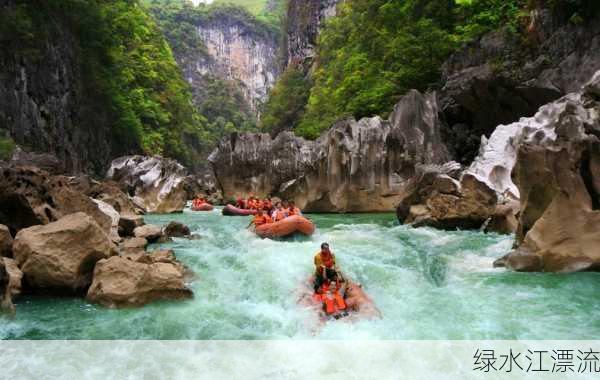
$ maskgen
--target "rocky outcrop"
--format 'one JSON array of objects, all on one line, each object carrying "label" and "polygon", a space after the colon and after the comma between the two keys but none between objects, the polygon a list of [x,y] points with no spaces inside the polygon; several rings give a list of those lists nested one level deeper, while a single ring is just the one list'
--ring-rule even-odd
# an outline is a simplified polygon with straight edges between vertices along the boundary
[{"label": "rocky outcrop", "polygon": [[423,168],[410,180],[398,205],[397,210],[398,219],[402,223],[410,223],[416,227],[427,226],[443,229],[480,229],[495,211],[498,199],[495,192],[486,185],[473,176],[467,174],[457,178],[457,164],[449,163],[440,167],[431,166]]},{"label": "rocky outcrop", "polygon": [[[23,31],[14,31],[11,36],[0,41],[0,49],[4,52],[0,56],[0,129],[7,129],[14,140],[19,146],[28,147],[56,156],[61,167],[69,172],[92,171],[101,174],[115,150],[127,150],[123,141],[117,141],[111,130],[111,111],[98,103],[98,86],[85,77],[85,57],[81,56],[80,38],[70,23],[59,14],[43,17],[40,10],[33,33],[28,31],[24,43],[21,39]],[[0,5],[1,23],[6,24],[6,18],[15,19],[29,12],[34,13],[39,6],[15,1],[3,1]],[[19,9],[26,11],[19,14]]]},{"label": "rocky outcrop", "polygon": [[0,257],[12,257],[12,246],[13,240],[12,236],[8,227],[0,224]]},{"label": "rocky outcrop", "polygon": [[125,156],[112,161],[110,168],[106,174],[107,179],[116,181],[125,192],[133,197],[134,203],[137,199],[137,205],[142,206],[145,212],[166,213],[181,212],[185,207],[188,197],[185,187],[188,180],[188,171],[175,160],[160,157],[132,156]]},{"label": "rocky outcrop", "polygon": [[22,230],[16,235],[13,245],[13,256],[20,269],[23,271],[26,284],[35,291],[42,292],[46,291],[76,293],[86,289],[92,281],[92,274],[95,263],[99,260],[110,257],[114,252],[114,247],[104,230],[89,216],[83,213],[75,213],[43,226],[34,226]]},{"label": "rocky outcrop", "polygon": [[60,161],[54,154],[44,153],[27,152],[18,147],[17,147],[14,152],[9,162],[10,166],[17,167],[24,166],[35,167],[54,175],[64,174],[66,170],[64,163]]},{"label": "rocky outcrop", "polygon": [[187,237],[191,236],[190,228],[182,223],[174,221],[171,221],[168,225],[164,227],[163,232],[165,236],[170,237]]},{"label": "rocky outcrop", "polygon": [[147,224],[142,226],[141,226],[134,229],[134,236],[137,238],[141,238],[146,239],[150,243],[156,242],[163,237],[163,231],[161,227],[154,225]]},{"label": "rocky outcrop", "polygon": [[119,235],[120,215],[111,205],[105,202],[93,198],[94,203],[98,206],[99,210],[109,217],[111,220],[111,224],[109,233],[109,237],[113,242],[118,243],[121,239]]},{"label": "rocky outcrop", "polygon": [[280,66],[278,62],[278,46],[279,38],[277,32],[267,25],[259,21],[242,9],[232,7],[213,9],[206,18],[197,19],[194,23],[197,33],[206,48],[195,55],[189,56],[189,52],[176,52],[176,58],[182,69],[185,78],[192,87],[195,103],[200,104],[204,101],[207,81],[210,77],[214,77],[232,82],[242,93],[250,109],[255,115],[259,114],[260,105],[266,100],[269,89],[273,86],[280,72]]},{"label": "rocky outcrop", "polygon": [[323,24],[327,18],[335,16],[337,9],[337,5],[341,0],[292,0],[288,2],[286,22],[286,43],[287,65],[292,65],[303,64],[308,60],[312,60],[315,56],[318,36]]},{"label": "rocky outcrop", "polygon": [[119,223],[119,235],[123,237],[134,236],[134,230],[138,227],[142,226],[145,224],[144,220],[141,216],[137,215],[129,215],[125,214],[120,216]]},{"label": "rocky outcrop", "polygon": [[[494,264],[498,266],[503,266],[522,271],[540,271],[567,272],[600,268],[600,233],[598,229],[600,220],[600,119],[600,71],[585,88],[583,92],[571,94],[541,109],[540,114],[554,116],[546,118],[535,117],[541,124],[536,138],[525,141],[516,147],[517,152],[512,177],[521,197],[521,206],[517,236],[516,250]],[[526,119],[520,122],[524,129],[531,121]]]},{"label": "rocky outcrop", "polygon": [[209,158],[225,199],[232,199],[252,193],[261,197],[269,195],[297,201],[297,205],[307,211],[343,211],[391,211],[401,197],[403,188],[415,172],[415,164],[442,164],[450,159],[440,136],[440,124],[435,94],[421,94],[416,91],[411,91],[401,99],[387,121],[377,117],[357,121],[350,119],[338,122],[315,142],[296,137],[292,132],[282,132],[273,139],[268,134],[235,133],[221,141]]},{"label": "rocky outcrop", "polygon": [[0,257],[0,312],[4,311],[14,315],[15,309],[13,300],[21,294],[21,282],[23,274],[16,264],[14,260]]},{"label": "rocky outcrop", "polygon": [[52,176],[47,172],[31,167],[0,167],[1,176],[0,181],[0,223],[4,224],[9,227],[10,231],[14,234],[21,229],[35,225],[48,223],[56,221],[66,215],[81,211],[91,216],[95,221],[106,233],[110,232],[112,222],[110,217],[100,210],[98,206],[88,197],[73,189],[69,184],[68,178],[61,176]]},{"label": "rocky outcrop", "polygon": [[515,122],[520,118],[532,116],[539,107],[579,88],[600,68],[600,17],[585,14],[588,20],[582,23],[568,22],[569,15],[562,13],[557,4],[552,11],[542,5],[531,11],[531,22],[524,34],[515,34],[505,29],[492,32],[459,50],[448,59],[443,68],[443,88],[440,92],[441,106],[449,126],[443,130],[444,138],[455,159],[464,164],[469,164],[477,154],[480,135],[490,136],[497,125]]},{"label": "rocky outcrop", "polygon": [[105,182],[93,183],[84,192],[91,197],[109,204],[119,213],[125,215],[134,215],[142,213],[144,212],[136,206],[127,194],[122,191],[117,183],[113,181],[103,181]]},{"label": "rocky outcrop", "polygon": [[193,297],[193,292],[185,285],[186,277],[185,268],[175,260],[174,255],[160,253],[154,254],[143,254],[135,256],[135,260],[122,257],[114,257],[98,262],[94,270],[94,280],[87,294],[87,299],[91,302],[98,303],[111,308],[117,307],[140,306],[157,300],[172,299],[185,299]]},{"label": "rocky outcrop", "polygon": [[140,237],[135,237],[133,238],[128,238],[123,240],[119,245],[119,252],[121,256],[126,255],[144,253],[148,245],[147,239]]}]

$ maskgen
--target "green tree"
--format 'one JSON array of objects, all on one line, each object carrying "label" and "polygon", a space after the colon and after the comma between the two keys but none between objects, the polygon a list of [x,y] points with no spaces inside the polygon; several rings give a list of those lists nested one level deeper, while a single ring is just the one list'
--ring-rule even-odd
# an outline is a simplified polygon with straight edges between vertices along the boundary
[{"label": "green tree", "polygon": [[310,82],[299,68],[290,65],[279,79],[275,86],[271,89],[268,100],[264,106],[260,128],[265,131],[275,134],[286,129],[294,129],[302,116],[308,99],[310,88]]}]

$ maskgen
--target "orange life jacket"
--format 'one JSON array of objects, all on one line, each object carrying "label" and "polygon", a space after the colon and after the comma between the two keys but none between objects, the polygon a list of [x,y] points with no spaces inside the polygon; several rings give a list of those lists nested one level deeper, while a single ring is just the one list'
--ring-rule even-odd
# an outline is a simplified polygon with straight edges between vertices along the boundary
[{"label": "orange life jacket", "polygon": [[330,254],[326,256],[321,253],[321,259],[324,266],[328,268],[332,268],[334,265],[334,260],[332,255]]},{"label": "orange life jacket", "polygon": [[261,216],[257,215],[254,217],[253,222],[256,225],[254,226],[259,226],[265,224],[272,223],[272,220],[268,215],[264,214]]},{"label": "orange life jacket", "polygon": [[333,314],[337,311],[346,309],[346,305],[344,300],[339,291],[340,287],[340,283],[336,283],[336,288],[332,290],[330,295],[330,289],[331,283],[327,282],[321,286],[321,293],[315,293],[314,297],[315,301],[323,303],[325,310],[327,314]]}]

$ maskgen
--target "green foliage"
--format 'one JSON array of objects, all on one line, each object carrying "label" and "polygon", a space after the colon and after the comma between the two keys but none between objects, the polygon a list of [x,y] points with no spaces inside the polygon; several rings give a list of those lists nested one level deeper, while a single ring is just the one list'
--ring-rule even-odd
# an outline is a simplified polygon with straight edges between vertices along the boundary
[{"label": "green foliage", "polygon": [[[92,93],[98,106],[110,113],[111,125],[118,151],[140,151],[146,154],[160,154],[176,158],[187,164],[192,164],[199,142],[210,143],[210,136],[206,130],[202,119],[195,111],[191,103],[191,92],[183,79],[169,47],[155,22],[137,0],[56,0],[33,4],[26,2],[18,7],[18,24],[23,25],[21,34],[30,40],[36,41],[38,50],[45,49],[44,40],[58,19],[61,26],[69,28],[76,39],[76,48],[80,50],[80,65],[86,86]],[[184,141],[195,141],[186,145]]]},{"label": "green foliage", "polygon": [[223,5],[227,4],[229,5],[233,5],[244,8],[251,12],[252,14],[257,15],[264,11],[265,7],[267,4],[268,0],[215,0],[213,4],[219,5]]},{"label": "green foliage", "polygon": [[0,130],[0,160],[6,160],[10,159],[13,153],[16,146],[13,140],[9,136],[7,131]]},{"label": "green foliage", "polygon": [[[259,20],[245,9],[237,5],[227,4],[203,5],[195,6],[187,0],[146,0],[146,4],[149,10],[155,17],[160,27],[164,32],[178,60],[183,64],[191,57],[204,57],[210,59],[206,48],[197,31],[197,26],[217,21],[241,25],[247,30],[257,34],[277,34],[277,29],[263,21]],[[255,118],[241,92],[239,83],[221,79],[209,73],[200,77],[197,86],[202,88],[195,98],[196,106],[200,114],[207,119],[206,125],[212,140],[216,141],[229,132],[256,130]]]},{"label": "green foliage", "polygon": [[[349,0],[339,6],[339,15],[329,20],[320,35],[318,46],[317,68],[304,115],[296,130],[298,134],[308,138],[315,138],[338,118],[346,116],[362,117],[388,114],[401,96],[413,87],[422,91],[439,85],[441,65],[456,48],[488,31],[504,25],[516,33],[526,0],[463,0],[458,3],[453,0]],[[283,94],[290,90],[280,89]]]},{"label": "green foliage", "polygon": [[203,100],[199,105],[199,112],[208,119],[209,129],[214,138],[217,140],[234,131],[256,131],[256,124],[249,108],[239,88],[240,85],[232,81],[223,80],[206,74],[205,78],[206,84],[203,90],[205,91]]},{"label": "green foliage", "polygon": [[308,99],[310,88],[310,82],[301,70],[295,67],[289,66],[279,79],[275,86],[271,89],[269,99],[265,105],[261,121],[261,129],[275,134],[283,130],[295,128],[297,123],[302,117]]}]

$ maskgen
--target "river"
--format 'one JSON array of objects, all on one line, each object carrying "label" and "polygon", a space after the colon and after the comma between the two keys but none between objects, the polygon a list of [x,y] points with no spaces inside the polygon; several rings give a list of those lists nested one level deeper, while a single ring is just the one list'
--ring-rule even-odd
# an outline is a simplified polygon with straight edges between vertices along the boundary
[{"label": "river", "polygon": [[[81,299],[63,298],[23,297],[18,300],[16,318],[0,322],[0,338],[7,339],[271,339],[587,339],[600,336],[600,303],[595,301],[600,289],[600,273],[581,273],[568,275],[515,273],[492,267],[492,262],[512,248],[512,237],[474,232],[446,232],[427,228],[417,229],[398,225],[393,214],[309,215],[317,224],[317,232],[310,238],[296,238],[290,241],[261,240],[243,228],[250,222],[247,217],[224,217],[216,210],[210,213],[187,212],[177,215],[147,215],[147,223],[164,224],[171,220],[181,221],[203,237],[199,240],[179,239],[164,246],[175,250],[177,257],[195,272],[196,278],[191,285],[195,294],[194,300],[156,303],[137,309],[113,310],[90,304]],[[383,314],[383,319],[350,323],[334,321],[321,325],[314,311],[297,303],[298,289],[311,273],[313,256],[322,241],[329,242],[347,276],[361,283]]]}]

